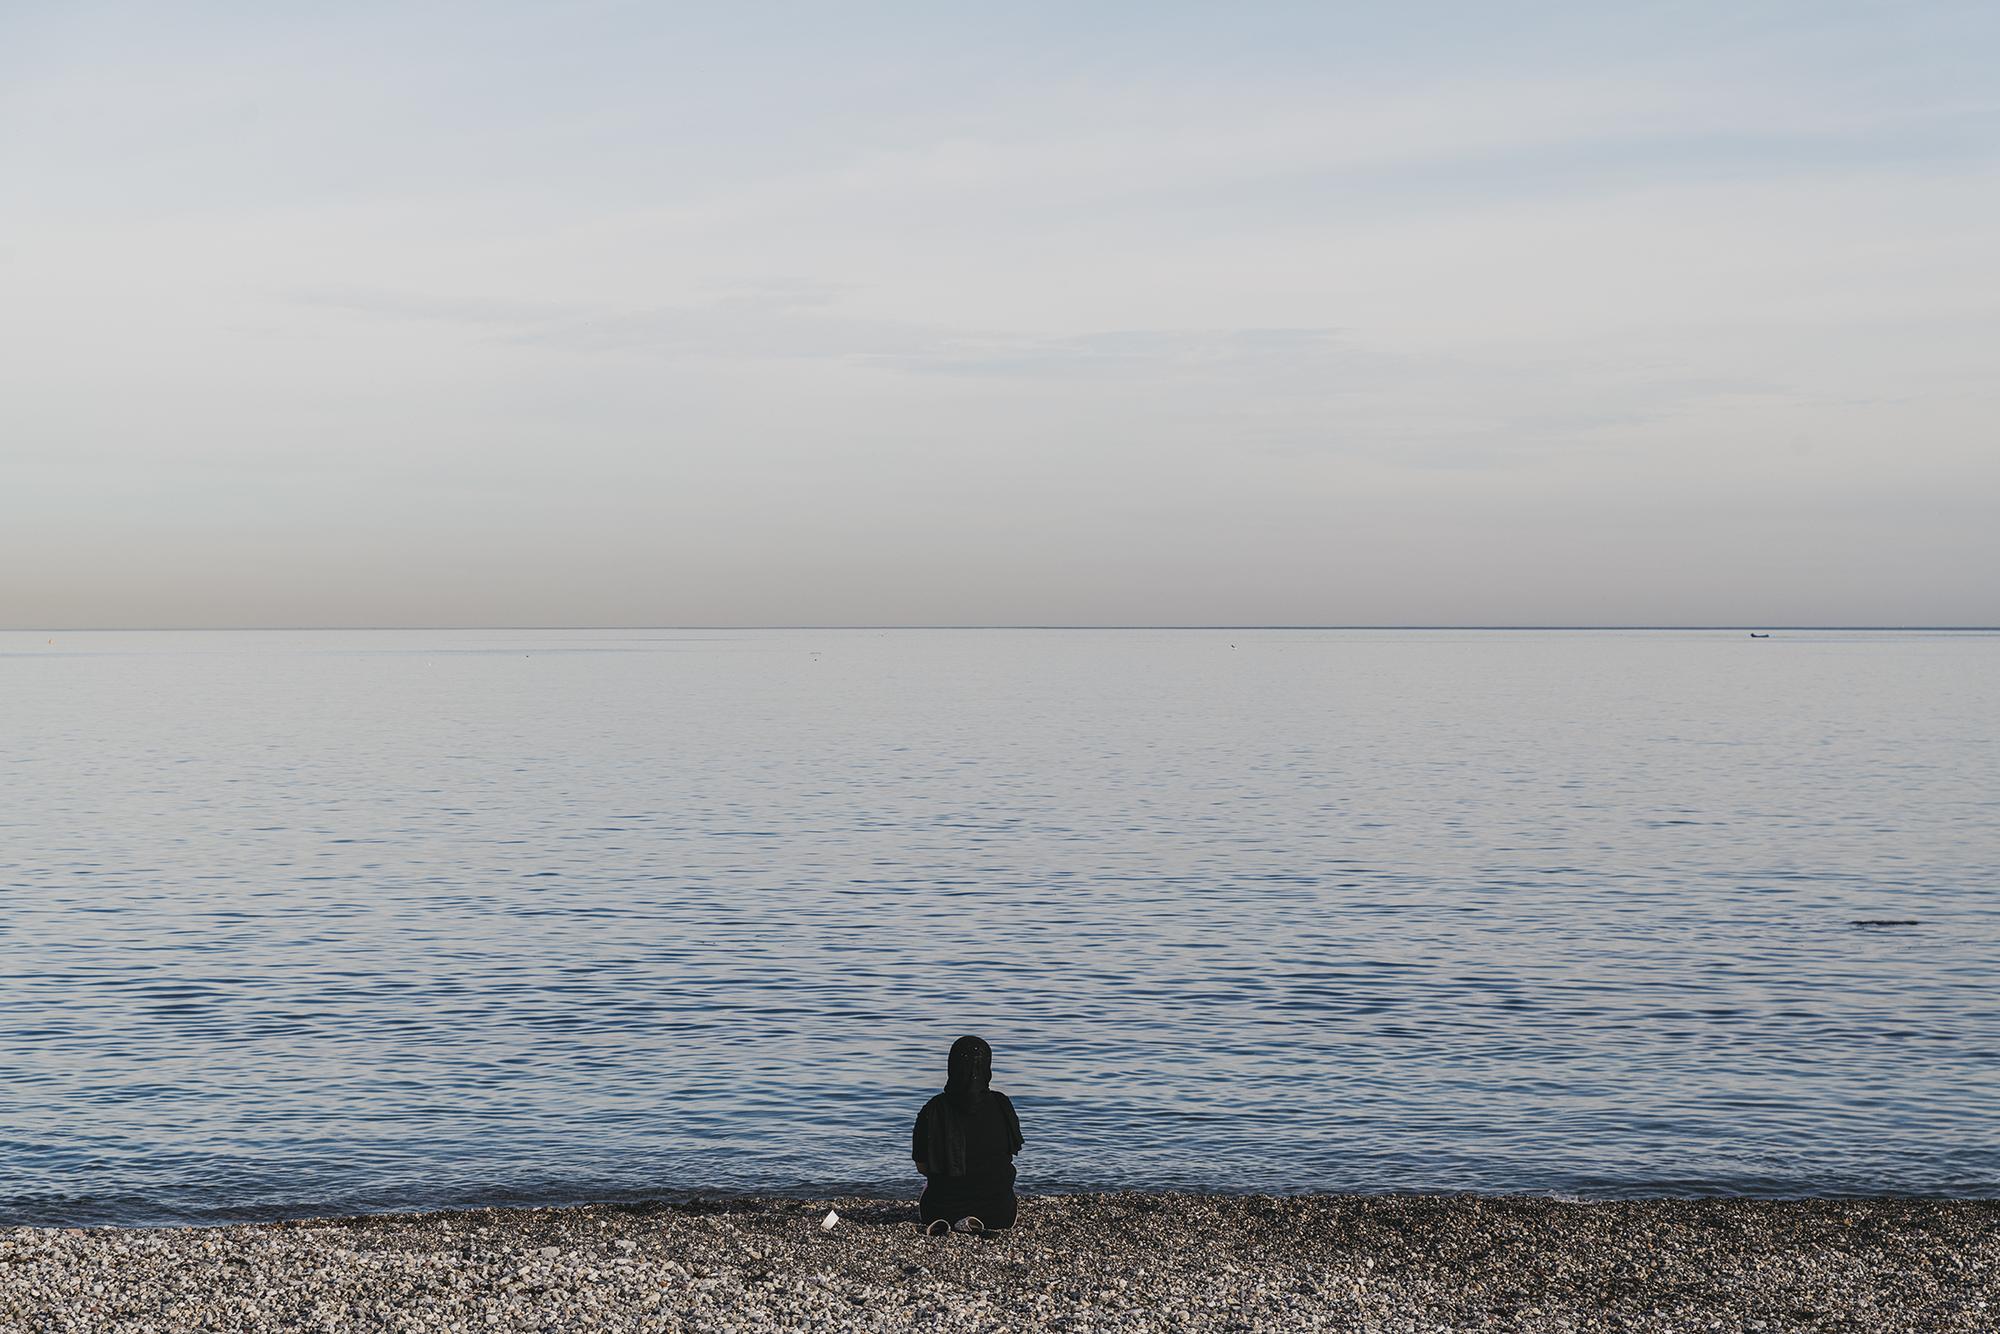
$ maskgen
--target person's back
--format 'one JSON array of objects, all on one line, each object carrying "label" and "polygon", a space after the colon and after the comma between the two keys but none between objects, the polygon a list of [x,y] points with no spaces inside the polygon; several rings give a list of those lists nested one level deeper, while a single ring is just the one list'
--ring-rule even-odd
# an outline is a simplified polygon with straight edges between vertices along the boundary
[{"label": "person's back", "polygon": [[913,1128],[912,1155],[918,1169],[928,1180],[920,1201],[920,1217],[927,1226],[959,1224],[989,1227],[1010,1227],[1016,1219],[1013,1158],[1023,1144],[1018,1118],[1008,1097],[990,1088],[992,1052],[983,1040],[969,1035],[958,1040],[950,1051],[946,1089],[926,1102]]}]

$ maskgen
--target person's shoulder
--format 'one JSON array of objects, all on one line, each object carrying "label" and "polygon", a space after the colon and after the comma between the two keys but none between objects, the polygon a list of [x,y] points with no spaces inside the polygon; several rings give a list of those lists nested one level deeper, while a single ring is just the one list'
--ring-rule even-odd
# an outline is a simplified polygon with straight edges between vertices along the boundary
[{"label": "person's shoulder", "polygon": [[929,1115],[938,1109],[944,1101],[946,1095],[941,1092],[934,1095],[926,1101],[919,1113],[920,1117]]},{"label": "person's shoulder", "polygon": [[1013,1110],[1013,1104],[1011,1099],[1006,1093],[996,1090],[992,1090],[992,1096],[997,1100],[1000,1105],[1009,1110]]}]

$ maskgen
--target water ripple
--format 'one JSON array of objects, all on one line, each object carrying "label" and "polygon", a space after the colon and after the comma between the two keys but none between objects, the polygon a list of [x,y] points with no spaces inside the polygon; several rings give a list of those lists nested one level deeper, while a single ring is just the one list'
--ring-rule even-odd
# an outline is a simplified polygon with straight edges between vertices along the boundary
[{"label": "water ripple", "polygon": [[0,1222],[133,1222],[744,1190],[908,1189],[907,1128],[958,1032],[985,1033],[1026,1122],[1025,1185],[1659,1193],[2000,1193],[1991,1099],[2000,1082],[1999,823],[2000,639],[1853,634],[1758,641],[1717,634],[795,632],[679,634],[69,635],[61,655],[0,635],[9,742],[0,795]]}]

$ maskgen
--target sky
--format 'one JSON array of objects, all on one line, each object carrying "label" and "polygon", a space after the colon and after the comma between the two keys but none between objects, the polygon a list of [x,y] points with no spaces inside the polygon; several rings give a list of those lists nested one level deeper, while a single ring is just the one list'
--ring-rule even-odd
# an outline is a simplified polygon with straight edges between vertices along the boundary
[{"label": "sky", "polygon": [[2000,5],[1952,2],[1039,4],[178,3],[0,3],[0,626],[2000,624]]}]

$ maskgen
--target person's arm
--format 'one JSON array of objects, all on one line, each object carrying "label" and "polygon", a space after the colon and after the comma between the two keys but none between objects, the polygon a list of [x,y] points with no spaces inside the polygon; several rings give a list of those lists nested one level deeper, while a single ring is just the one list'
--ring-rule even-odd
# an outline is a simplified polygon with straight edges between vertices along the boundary
[{"label": "person's arm", "polygon": [[926,1157],[928,1133],[925,1118],[928,1112],[928,1105],[917,1119],[913,1128],[912,1141],[912,1154],[915,1165],[919,1173],[927,1178],[931,1174]]}]

